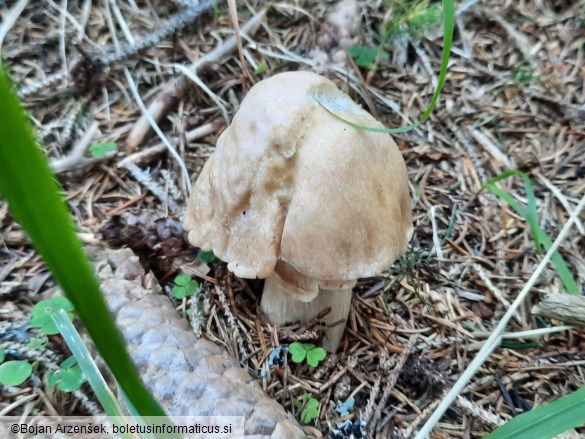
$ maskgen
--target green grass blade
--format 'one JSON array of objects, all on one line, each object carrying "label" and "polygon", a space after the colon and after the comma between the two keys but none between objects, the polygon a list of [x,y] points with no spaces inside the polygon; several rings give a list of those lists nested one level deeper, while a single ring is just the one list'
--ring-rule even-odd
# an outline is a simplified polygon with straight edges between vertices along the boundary
[{"label": "green grass blade", "polygon": [[[538,220],[536,203],[536,199],[530,178],[524,173],[518,170],[509,170],[491,179],[486,183],[485,188],[489,190],[510,205],[516,212],[527,220],[531,229],[535,242],[536,248],[539,254],[542,254],[542,244],[538,230]],[[527,209],[514,199],[511,195],[497,187],[495,183],[511,176],[521,176],[524,182],[528,203]]]},{"label": "green grass blade", "polygon": [[47,160],[37,143],[28,120],[11,86],[9,78],[0,66],[0,193],[8,202],[13,216],[27,232],[37,250],[68,297],[74,305],[97,347],[123,389],[140,413],[144,415],[163,416],[164,412],[144,387],[138,376],[101,295],[97,281],[77,239],[71,215],[59,191],[59,186],[48,166]]},{"label": "green grass blade", "polygon": [[[536,204],[536,199],[531,180],[528,175],[518,170],[509,170],[487,181],[483,189],[487,189],[513,208],[516,212],[526,220],[531,230],[537,252],[541,254],[543,249],[547,251],[552,245],[552,241],[546,233],[539,225]],[[579,287],[565,261],[562,257],[559,252],[555,252],[551,258],[551,262],[557,271],[566,291],[571,294],[579,294]],[[507,192],[497,186],[496,183],[511,176],[521,176],[525,186],[528,206],[526,207],[515,199]]]},{"label": "green grass blade", "polygon": [[527,198],[527,220],[531,227],[533,236],[535,240],[535,244],[538,252],[542,255],[543,249],[543,244],[541,238],[542,234],[538,232],[539,227],[538,220],[538,215],[537,211],[536,200],[531,179],[525,173],[521,173],[522,178],[524,182]]},{"label": "green grass blade", "polygon": [[421,117],[418,122],[404,127],[387,129],[386,128],[370,127],[355,123],[340,116],[337,109],[332,106],[326,99],[322,99],[317,92],[313,94],[313,98],[331,114],[336,118],[349,125],[355,128],[367,131],[394,134],[402,133],[410,131],[426,121],[429,117],[437,103],[446,79],[452,44],[455,25],[455,7],[454,0],[443,0],[443,45],[440,71],[437,86],[426,110]]},{"label": "green grass blade", "polygon": [[484,188],[495,194],[499,198],[514,209],[518,214],[524,218],[528,218],[528,213],[524,206],[516,200],[507,192],[501,189],[494,184],[487,182]]},{"label": "green grass blade", "polygon": [[449,221],[447,229],[444,236],[441,241],[441,244],[444,244],[449,239],[450,239],[453,234],[454,229],[456,222],[456,218],[457,210],[455,206],[456,205],[454,205],[451,210],[450,218]]},{"label": "green grass blade", "polygon": [[443,0],[443,25],[444,29],[442,57],[439,77],[437,86],[430,103],[427,109],[419,121],[417,125],[426,121],[432,112],[439,98],[446,79],[448,68],[455,24],[455,7],[454,0]]},{"label": "green grass blade", "polygon": [[[108,386],[86,346],[65,310],[62,310],[50,316],[58,328],[62,336],[83,372],[101,405],[112,422],[120,426],[129,422],[118,401]],[[140,423],[141,417],[128,400],[129,407],[133,408],[129,410],[133,423]],[[136,437],[128,433],[123,433],[122,437],[126,439],[133,439]],[[152,438],[154,435],[144,435],[142,439]],[[127,399],[122,390],[123,399]]]},{"label": "green grass blade", "polygon": [[107,385],[105,381],[75,327],[67,314],[63,309],[51,316],[72,353],[77,361],[100,403],[108,416],[120,417],[125,416],[115,397]]},{"label": "green grass blade", "polygon": [[[551,259],[552,264],[554,265],[560,277],[566,292],[570,294],[579,294],[579,287],[565,261],[562,257],[559,252],[555,252]],[[552,242],[548,235],[537,225],[535,227],[538,238],[546,251],[552,246]]]},{"label": "green grass blade", "polygon": [[[146,421],[136,410],[132,404],[122,390],[120,390],[121,398],[130,415],[133,416],[133,420],[136,424],[141,425],[146,425]],[[152,439],[156,437],[156,434],[145,433],[140,435],[140,439]]]},{"label": "green grass blade", "polygon": [[545,439],[552,438],[568,430],[585,424],[585,387],[570,394],[560,398],[552,402],[515,417],[485,437],[485,439],[535,439],[533,438]]}]

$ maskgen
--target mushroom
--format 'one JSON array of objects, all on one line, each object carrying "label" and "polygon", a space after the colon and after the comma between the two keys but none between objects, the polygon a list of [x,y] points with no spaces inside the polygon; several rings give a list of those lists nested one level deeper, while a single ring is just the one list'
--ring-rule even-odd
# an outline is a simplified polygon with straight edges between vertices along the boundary
[{"label": "mushroom", "polygon": [[384,127],[326,78],[310,72],[286,72],[259,82],[247,94],[231,124],[218,139],[216,150],[203,167],[188,202],[184,223],[190,243],[206,251],[212,250],[237,277],[266,279],[260,306],[274,324],[281,324],[298,320],[307,321],[330,307],[323,320],[329,326],[323,345],[330,352],[336,351],[342,338],[351,303],[352,289],[358,278],[373,276],[388,268],[405,249],[412,233],[412,221],[406,166],[399,150],[389,134],[363,130],[347,124],[333,115],[321,103],[351,123],[380,128]]}]

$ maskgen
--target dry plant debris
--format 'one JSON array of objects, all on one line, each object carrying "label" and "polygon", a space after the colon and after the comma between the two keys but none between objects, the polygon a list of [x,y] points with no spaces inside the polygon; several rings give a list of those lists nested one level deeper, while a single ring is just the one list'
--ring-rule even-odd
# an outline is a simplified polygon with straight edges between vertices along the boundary
[{"label": "dry plant debris", "polygon": [[[407,163],[411,185],[415,230],[408,254],[385,275],[357,283],[342,349],[313,369],[306,364],[294,364],[284,353],[269,367],[273,347],[296,341],[317,342],[323,329],[314,323],[275,328],[257,311],[261,281],[244,282],[229,274],[220,262],[212,263],[212,276],[201,276],[210,306],[202,308],[201,323],[205,336],[224,347],[256,376],[265,391],[298,417],[304,393],[319,401],[318,417],[305,430],[308,437],[348,437],[349,424],[356,435],[369,409],[379,413],[367,428],[372,437],[412,437],[476,353],[540,261],[527,223],[497,197],[479,190],[491,178],[512,167],[525,171],[534,183],[540,226],[554,239],[585,191],[585,101],[583,57],[585,5],[579,1],[530,0],[520,3],[497,0],[469,0],[458,5],[456,38],[448,77],[439,105],[428,122],[410,133],[394,136]],[[195,179],[212,150],[218,135],[252,83],[232,42],[231,20],[225,7],[194,22],[188,20],[134,53],[115,56],[114,39],[140,41],[186,11],[185,2],[120,0],[108,3],[68,2],[66,14],[56,2],[5,1],[0,7],[6,19],[1,49],[4,64],[20,87],[40,139],[53,163],[75,154],[81,160],[58,175],[83,238],[91,241],[118,218],[140,218],[148,236],[158,232],[157,220],[171,228],[184,207],[187,189],[179,165],[155,137],[147,134],[128,150],[125,143],[141,115],[122,68],[127,68],[144,103],[166,102],[157,123]],[[329,77],[391,128],[419,118],[432,94],[440,61],[440,32],[431,26],[423,36],[407,38],[400,60],[378,59],[371,71],[357,66],[349,56],[322,56],[343,47],[329,17],[336,3],[312,1],[272,3],[265,15],[258,15],[267,5],[258,0],[239,10],[241,28],[254,19],[260,25],[243,39],[243,55],[249,71],[259,79],[288,70],[314,70]],[[434,430],[433,438],[478,438],[515,414],[552,400],[584,385],[585,332],[572,328],[534,340],[508,340],[506,346],[496,349]],[[29,356],[25,346],[29,332],[13,332],[25,323],[33,304],[50,295],[55,283],[0,200],[0,345],[15,355]],[[0,389],[0,414],[46,413],[59,415],[92,411],[86,395],[51,393],[35,376],[24,387]],[[563,291],[554,269],[549,266],[510,325],[509,331],[525,331],[561,323],[529,312],[544,295]],[[393,14],[386,2],[358,1],[362,30],[351,36],[351,44],[378,47],[382,25]],[[585,282],[583,217],[560,248],[580,286]],[[33,358],[49,371],[66,352],[56,339],[49,350],[36,352]],[[96,158],[81,150],[96,142],[115,142],[119,148],[110,156]],[[203,87],[193,85],[174,95],[170,84],[190,84],[177,66],[193,66]],[[522,202],[527,197],[520,179],[507,179],[500,185]],[[199,273],[188,265],[171,264],[154,267],[164,282],[179,269]],[[342,417],[335,408],[352,397],[355,407]],[[180,232],[169,249],[184,257]],[[155,246],[147,249],[168,263],[168,252]],[[197,62],[216,49],[224,52],[202,65]],[[101,66],[95,59],[115,60]]]}]

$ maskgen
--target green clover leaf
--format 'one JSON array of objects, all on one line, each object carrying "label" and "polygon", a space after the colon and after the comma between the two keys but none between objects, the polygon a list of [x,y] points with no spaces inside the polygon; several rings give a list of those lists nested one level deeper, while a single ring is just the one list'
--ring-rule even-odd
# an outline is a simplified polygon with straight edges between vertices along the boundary
[{"label": "green clover leaf", "polygon": [[306,348],[304,344],[297,342],[295,342],[289,345],[289,352],[291,353],[293,362],[299,364],[297,363],[302,363],[306,357],[307,353],[307,352]]},{"label": "green clover leaf", "polygon": [[308,424],[318,417],[319,411],[319,401],[314,398],[310,398],[302,411],[300,416],[301,420],[304,424]]},{"label": "green clover leaf", "polygon": [[174,297],[181,300],[187,296],[192,296],[199,287],[199,284],[196,280],[192,279],[190,275],[186,274],[181,274],[183,275],[178,275],[175,279],[175,283],[176,285],[172,288],[171,292]]},{"label": "green clover leaf", "polygon": [[23,383],[30,376],[32,372],[32,368],[31,364],[26,361],[8,361],[0,364],[0,383],[7,386],[17,386]]},{"label": "green clover leaf", "polygon": [[62,369],[66,369],[71,368],[77,365],[77,361],[75,357],[73,356],[71,356],[69,357],[61,363],[60,368]]},{"label": "green clover leaf", "polygon": [[35,328],[39,328],[47,335],[51,335],[58,334],[60,331],[54,323],[51,316],[58,312],[62,309],[66,311],[72,319],[72,312],[74,308],[71,302],[66,298],[61,296],[57,296],[48,300],[42,300],[35,305],[32,312],[31,327]]},{"label": "green clover leaf", "polygon": [[52,392],[56,387],[65,392],[71,392],[79,389],[86,380],[80,367],[78,365],[68,369],[60,369],[50,374],[48,382]]},{"label": "green clover leaf", "polygon": [[187,274],[181,274],[176,277],[174,283],[178,286],[186,286],[191,280],[191,276]]},{"label": "green clover leaf", "polygon": [[308,364],[312,367],[317,367],[319,364],[319,362],[326,358],[326,352],[322,347],[317,347],[313,344],[309,343],[294,342],[289,345],[289,351],[292,356],[292,361],[295,363],[302,363],[306,359]]},{"label": "green clover leaf", "polygon": [[61,391],[71,392],[79,389],[86,380],[81,368],[77,363],[77,361],[73,355],[63,362],[58,370],[50,374],[48,380],[51,391],[53,391],[57,385]]},{"label": "green clover leaf", "polygon": [[319,362],[326,358],[326,352],[323,348],[319,347],[315,347],[307,351],[307,362],[310,366],[315,367],[319,366]]},{"label": "green clover leaf", "polygon": [[181,300],[186,297],[186,288],[184,287],[174,286],[171,292],[174,297],[180,300]]}]

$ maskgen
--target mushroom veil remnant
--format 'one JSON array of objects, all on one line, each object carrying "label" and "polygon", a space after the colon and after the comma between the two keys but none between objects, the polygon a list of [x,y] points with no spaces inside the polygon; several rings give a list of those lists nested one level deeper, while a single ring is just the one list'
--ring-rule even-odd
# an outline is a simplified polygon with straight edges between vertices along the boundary
[{"label": "mushroom veil remnant", "polygon": [[320,102],[324,102],[346,120],[369,127],[384,127],[327,79],[310,72],[289,72],[276,75],[255,85],[245,97],[232,123],[219,138],[216,149],[201,171],[188,203],[184,224],[191,243],[227,262],[229,270],[241,278],[266,278],[261,304],[263,310],[274,324],[310,319],[328,307],[332,309],[323,319],[329,327],[323,346],[330,351],[336,351],[342,338],[350,306],[352,289],[358,278],[373,276],[388,268],[405,249],[412,233],[412,219],[405,162],[390,135],[354,128],[332,115]]}]

